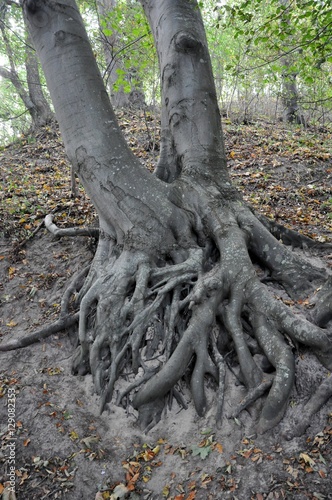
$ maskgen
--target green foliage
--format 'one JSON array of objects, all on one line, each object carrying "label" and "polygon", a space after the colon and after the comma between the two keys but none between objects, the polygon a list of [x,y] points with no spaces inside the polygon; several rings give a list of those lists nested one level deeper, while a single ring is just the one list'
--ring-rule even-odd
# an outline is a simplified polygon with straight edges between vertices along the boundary
[{"label": "green foliage", "polygon": [[[106,15],[99,20],[103,35],[105,36],[112,45],[113,66],[120,62],[120,67],[116,68],[117,79],[113,84],[113,90],[118,91],[121,89],[127,93],[137,87],[142,88],[146,95],[156,86],[156,66],[157,59],[152,35],[141,5],[137,2],[119,0],[114,8]],[[108,70],[112,70],[112,63],[111,66]]]},{"label": "green foliage", "polygon": [[[26,87],[26,74],[24,65],[25,61],[25,46],[24,42],[25,36],[25,30],[20,9],[3,4],[1,7],[0,30],[0,66],[8,71],[16,71],[21,83]],[[0,144],[8,143],[29,127],[30,123],[30,119],[25,107],[19,96],[18,92],[11,81],[2,77],[0,81]]]},{"label": "green foliage", "polygon": [[[224,113],[241,112],[244,118],[265,113],[265,103],[278,103],[282,95],[282,78],[296,76],[302,108],[314,119],[322,123],[328,115],[332,99],[331,75],[332,63],[332,9],[328,0],[230,0],[224,1],[202,0],[197,3],[201,9],[205,25],[215,77],[218,98]],[[128,93],[134,88],[142,89],[148,102],[156,102],[159,97],[159,85],[158,64],[152,36],[141,6],[138,2],[131,0],[118,0],[115,8],[105,16],[97,18],[95,0],[79,0],[79,6],[85,20],[92,46],[106,83],[112,66],[116,75],[112,91],[121,90]],[[27,89],[25,69],[25,31],[20,9],[2,4],[0,19],[8,42],[0,32],[0,66],[10,69],[11,65],[8,55],[8,43],[10,48],[14,65],[21,81]],[[0,77],[0,143],[7,142],[29,127],[30,118],[12,83]],[[101,32],[112,43],[111,54],[113,58],[111,64],[105,62],[101,39]]]},{"label": "green foliage", "polygon": [[329,0],[296,0],[291,2],[287,0],[229,0],[226,5],[220,4],[206,0],[205,4],[210,6],[214,3],[212,20],[207,27],[210,40],[211,30],[215,31],[214,37],[218,36],[229,41],[228,47],[224,43],[224,72],[228,81],[236,81],[242,93],[250,89],[271,94],[277,97],[282,94],[281,80],[296,74],[297,83],[304,108],[309,104],[326,102],[331,98],[330,85],[330,78],[332,58],[332,39],[331,35],[332,17],[332,10]]}]

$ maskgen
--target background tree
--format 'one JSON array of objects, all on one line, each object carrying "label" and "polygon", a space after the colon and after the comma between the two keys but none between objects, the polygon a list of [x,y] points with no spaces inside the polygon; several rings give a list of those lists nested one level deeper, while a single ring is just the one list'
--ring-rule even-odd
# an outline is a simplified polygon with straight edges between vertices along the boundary
[{"label": "background tree", "polygon": [[[314,0],[307,2],[298,1],[294,2],[275,0],[270,1],[260,0],[254,2],[245,1],[229,1],[223,7],[214,6],[215,11],[218,15],[215,25],[231,31],[242,49],[229,61],[226,69],[239,76],[239,84],[249,71],[251,81],[255,83],[249,87],[251,95],[256,86],[256,78],[263,84],[263,89],[278,101],[279,95],[286,111],[285,116],[298,122],[302,122],[309,118],[312,123],[329,114],[331,95],[330,88],[331,54],[331,30],[332,14],[328,2]],[[302,108],[296,117],[290,108]]]},{"label": "background tree", "polygon": [[115,108],[132,107],[141,108],[145,105],[142,78],[143,63],[144,58],[133,57],[132,50],[136,51],[136,55],[140,53],[143,47],[142,43],[142,39],[147,36],[147,28],[140,5],[136,2],[128,1],[123,2],[115,0],[99,0],[97,3],[97,8],[102,37],[102,45],[106,64],[105,75],[108,86],[112,104]]},{"label": "background tree", "polygon": [[[13,94],[19,97],[30,116],[32,129],[42,126],[50,122],[54,116],[49,103],[44,94],[39,73],[38,62],[31,41],[28,36],[24,41],[24,26],[22,20],[20,5],[15,2],[9,1],[2,3],[1,10],[0,31],[1,31],[3,51],[8,61],[9,68],[5,66],[0,66],[0,76],[12,84],[11,95],[11,101],[13,101]],[[22,33],[16,36],[15,31],[10,28],[10,23],[12,19],[16,19],[16,30]],[[9,118],[14,118],[11,113]]]},{"label": "background tree", "polygon": [[[258,220],[231,183],[226,164],[220,119],[206,38],[199,8],[194,0],[142,0],[153,33],[160,63],[162,98],[163,152],[155,175],[149,174],[132,154],[121,134],[78,11],[73,0],[51,3],[45,0],[27,0],[24,4],[30,32],[45,73],[68,155],[98,212],[100,227],[98,247],[87,277],[78,297],[79,314],[67,315],[71,287],[64,297],[62,318],[48,330],[53,332],[79,318],[78,337],[79,343],[73,362],[74,373],[92,373],[96,390],[101,398],[101,411],[113,399],[118,379],[123,377],[127,387],[118,393],[115,401],[120,405],[128,397],[139,411],[143,427],[148,428],[159,419],[166,397],[174,397],[183,404],[177,384],[184,377],[189,380],[194,403],[199,416],[206,412],[205,376],[214,379],[216,393],[215,415],[217,422],[221,421],[227,355],[239,368],[239,377],[248,390],[247,398],[232,413],[237,414],[268,391],[257,428],[263,433],[277,424],[283,416],[293,384],[295,371],[294,355],[288,339],[311,349],[327,369],[332,369],[331,332],[326,327],[331,317],[331,284],[324,269],[317,268],[286,248],[271,232],[295,244],[302,239],[272,222]],[[305,319],[293,313],[263,281],[261,270],[268,273],[270,279],[294,298],[306,297],[320,284],[326,282],[317,298],[313,316]],[[307,404],[302,416],[301,429],[308,425],[311,416],[332,392],[327,378]],[[30,342],[27,336],[23,341],[1,346],[1,350],[17,348]],[[49,216],[45,222],[51,230],[57,231]]]}]

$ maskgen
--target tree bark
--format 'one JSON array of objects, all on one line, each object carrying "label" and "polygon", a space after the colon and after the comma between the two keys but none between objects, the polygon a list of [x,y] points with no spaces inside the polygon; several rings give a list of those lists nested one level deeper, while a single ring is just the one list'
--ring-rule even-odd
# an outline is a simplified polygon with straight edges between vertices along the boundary
[{"label": "tree bark", "polygon": [[30,101],[33,105],[29,111],[31,115],[33,124],[33,128],[38,128],[48,124],[54,120],[54,114],[43,92],[39,73],[38,62],[35,52],[32,47],[32,42],[28,34],[25,50],[26,56],[25,64]]},{"label": "tree bark", "polygon": [[38,68],[38,62],[28,38],[25,46],[26,58],[25,64],[26,70],[28,91],[19,76],[15,65],[13,51],[5,29],[2,24],[0,28],[5,45],[6,51],[10,66],[10,70],[4,67],[0,67],[0,75],[4,78],[9,80],[13,85],[31,117],[32,123],[32,130],[48,123],[55,117],[43,93]]},{"label": "tree bark", "polygon": [[[220,424],[224,399],[225,357],[231,355],[238,365],[240,378],[249,394],[239,407],[233,410],[236,415],[268,391],[257,427],[262,433],[276,425],[283,417],[295,377],[294,355],[287,339],[312,349],[327,369],[332,370],[332,353],[330,332],[295,314],[261,281],[259,267],[294,299],[305,296],[327,278],[325,270],[316,268],[284,247],[255,216],[231,183],[227,168],[219,113],[204,29],[197,3],[193,0],[142,0],[156,43],[161,70],[163,147],[156,175],[149,174],[132,155],[120,131],[101,78],[79,13],[74,1],[25,0],[25,11],[32,37],[45,74],[68,155],[98,212],[100,223],[100,236],[96,255],[77,301],[79,309],[78,347],[73,360],[73,373],[92,373],[96,391],[101,397],[101,411],[113,398],[118,387],[116,403],[120,404],[129,398],[133,406],[139,410],[142,424],[149,429],[160,417],[165,398],[174,396],[179,404],[183,403],[178,384],[182,377],[189,379],[193,402],[199,416],[207,410],[205,390],[206,375],[214,380],[216,392],[215,418]],[[326,312],[318,299],[316,317],[326,319]],[[261,365],[255,356],[259,351],[267,362]],[[120,378],[126,381],[126,389],[120,389],[117,385]],[[329,286],[324,292],[329,296],[331,291]],[[264,372],[266,364],[273,369]]]},{"label": "tree bark", "polygon": [[[299,95],[297,83],[297,73],[290,69],[292,65],[292,56],[287,55],[281,58],[281,61],[283,65],[282,78],[282,100],[284,108],[283,118],[286,123],[293,123],[305,126],[305,120],[300,108],[299,99]],[[291,8],[289,0],[279,0],[281,5],[287,8]],[[287,16],[285,21],[289,23]]]}]

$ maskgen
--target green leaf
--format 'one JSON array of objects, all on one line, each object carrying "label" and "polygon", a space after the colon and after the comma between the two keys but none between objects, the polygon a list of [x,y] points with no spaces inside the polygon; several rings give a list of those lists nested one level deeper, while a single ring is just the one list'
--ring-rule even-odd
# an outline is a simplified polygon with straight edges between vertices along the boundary
[{"label": "green leaf", "polygon": [[200,458],[203,459],[207,458],[207,456],[211,453],[212,449],[212,447],[210,446],[200,447],[196,445],[192,445],[192,452],[193,456],[201,455],[200,456]]},{"label": "green leaf", "polygon": [[106,36],[110,36],[114,33],[113,32],[112,30],[108,28],[105,28],[102,30],[104,35]]}]

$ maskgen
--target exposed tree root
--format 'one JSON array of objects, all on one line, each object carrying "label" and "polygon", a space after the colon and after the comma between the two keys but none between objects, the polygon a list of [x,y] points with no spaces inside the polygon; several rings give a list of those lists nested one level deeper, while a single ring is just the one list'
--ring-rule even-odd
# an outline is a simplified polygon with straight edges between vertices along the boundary
[{"label": "exposed tree root", "polygon": [[8,351],[26,347],[47,338],[52,335],[72,326],[78,322],[79,317],[79,313],[76,313],[59,318],[60,319],[49,325],[36,331],[31,334],[6,344],[0,344],[0,352]]},{"label": "exposed tree root", "polygon": [[60,316],[58,320],[28,335],[7,344],[0,344],[0,352],[14,350],[31,345],[45,339],[54,334],[69,328],[78,323],[79,317],[79,312],[73,313],[69,312],[71,298],[78,292],[82,286],[82,281],[87,274],[90,267],[90,265],[84,268],[79,272],[75,274],[72,280],[62,296],[61,303]]},{"label": "exposed tree root", "polygon": [[285,438],[289,440],[297,436],[301,436],[310,425],[313,417],[327,401],[332,395],[332,381],[330,376],[323,381],[318,388],[307,402],[299,408],[297,409],[298,415],[294,422],[292,422],[292,427],[287,429],[288,430],[284,432]]},{"label": "exposed tree root", "polygon": [[[238,202],[196,212],[192,243],[191,247],[175,249],[174,254],[154,256],[146,252],[129,250],[119,247],[101,231],[97,252],[87,277],[77,297],[80,312],[68,316],[68,303],[84,274],[79,274],[63,296],[62,313],[59,321],[25,339],[1,346],[1,351],[22,347],[73,324],[79,316],[78,345],[73,361],[73,372],[81,375],[90,372],[101,401],[101,412],[114,399],[116,404],[128,405],[128,400],[139,412],[141,425],[148,430],[160,420],[167,394],[185,408],[186,404],[176,386],[182,378],[189,379],[192,398],[198,415],[204,415],[208,406],[206,394],[206,376],[215,381],[215,414],[217,425],[221,423],[223,402],[227,394],[225,357],[234,352],[240,371],[240,378],[248,393],[229,416],[236,417],[259,398],[265,398],[257,430],[262,433],[277,425],[284,415],[294,382],[295,368],[293,345],[302,344],[311,348],[324,366],[332,371],[332,354],[331,333],[317,325],[326,326],[331,316],[331,277],[316,298],[316,324],[292,311],[268,286],[260,281],[256,266],[269,271],[272,281],[294,298],[306,296],[327,278],[325,270],[314,267],[287,249],[255,218],[250,210]],[[329,378],[304,407],[303,431],[313,415],[332,394]],[[264,354],[265,364],[258,363],[256,353]],[[52,226],[52,220],[48,219],[47,226],[56,234],[60,234]],[[205,241],[199,235],[204,227]]]},{"label": "exposed tree root", "polygon": [[[171,392],[182,377],[190,377],[190,388],[197,413],[202,416],[206,412],[205,377],[210,376],[216,383],[216,420],[221,421],[223,400],[228,390],[224,386],[226,368],[224,357],[231,350],[235,350],[240,368],[241,378],[249,393],[231,415],[236,416],[268,391],[258,426],[258,432],[264,432],[276,425],[283,417],[294,382],[295,370],[294,356],[289,340],[309,346],[314,350],[325,367],[332,368],[332,350],[327,331],[296,315],[258,279],[248,248],[264,268],[268,268],[274,281],[279,283],[293,297],[303,296],[313,290],[319,280],[326,279],[325,270],[315,268],[288,250],[270,234],[241,203],[231,210],[223,208],[222,213],[210,212],[207,224],[212,238],[207,237],[205,246],[196,245],[181,254],[186,256],[179,261],[180,252],[176,253],[177,260],[168,259],[159,264],[148,254],[122,251],[118,257],[113,256],[110,267],[96,265],[81,302],[79,338],[80,345],[77,351],[73,367],[75,373],[92,373],[97,391],[101,396],[101,412],[112,399],[115,389],[117,405],[133,393],[132,405],[140,411],[140,421],[147,430],[159,420],[165,396]],[[253,341],[266,357],[274,373],[265,373],[256,361],[251,346]],[[120,377],[130,378],[126,388],[117,390],[116,385]],[[252,342],[242,326],[244,316],[249,327]],[[94,321],[89,320],[93,311]]]},{"label": "exposed tree root", "polygon": [[284,226],[260,214],[256,214],[257,217],[275,238],[282,241],[286,245],[290,246],[293,248],[303,248],[301,249],[309,248],[329,250],[332,248],[332,243],[322,242],[316,241],[306,236]]},{"label": "exposed tree root", "polygon": [[44,218],[45,227],[54,235],[60,237],[69,236],[73,237],[80,236],[88,236],[96,238],[100,237],[99,236],[99,228],[60,228],[55,224],[53,222],[53,214],[49,214]]}]

